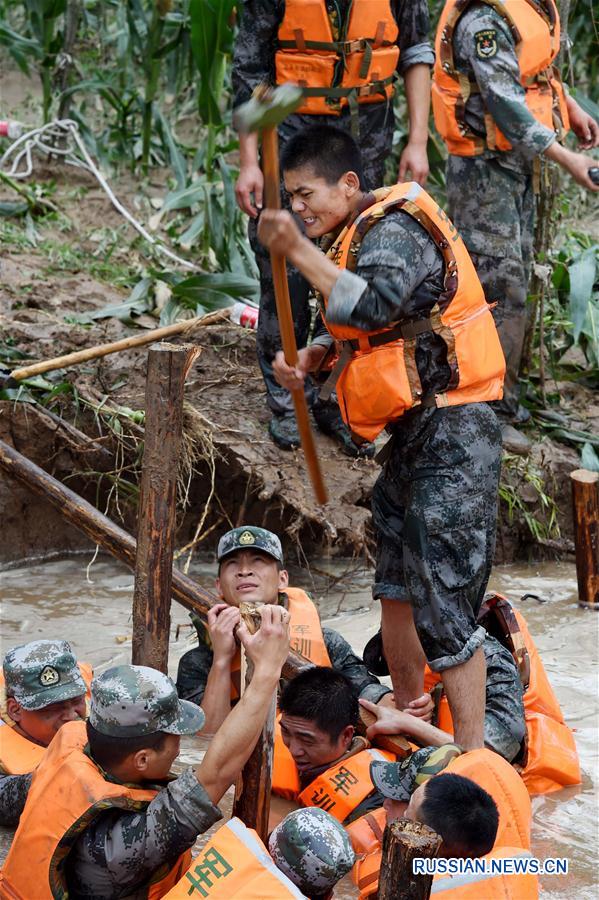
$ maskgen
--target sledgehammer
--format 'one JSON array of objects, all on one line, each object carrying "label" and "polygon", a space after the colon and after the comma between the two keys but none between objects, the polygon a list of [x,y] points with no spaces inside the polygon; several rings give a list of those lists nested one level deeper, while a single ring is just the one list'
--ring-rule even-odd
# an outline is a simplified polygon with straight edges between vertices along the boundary
[{"label": "sledgehammer", "polygon": [[[235,128],[242,133],[258,131],[262,133],[262,160],[264,176],[266,204],[270,209],[280,209],[280,181],[277,125],[299,106],[302,96],[302,89],[294,85],[286,84],[273,89],[263,86],[256,90],[252,98],[235,111],[233,121]],[[297,365],[298,358],[284,256],[271,252],[270,256],[281,340],[286,362],[292,367]],[[321,504],[327,503],[327,493],[320,468],[308,415],[308,410],[303,389],[291,391],[303,451],[317,502]]]}]

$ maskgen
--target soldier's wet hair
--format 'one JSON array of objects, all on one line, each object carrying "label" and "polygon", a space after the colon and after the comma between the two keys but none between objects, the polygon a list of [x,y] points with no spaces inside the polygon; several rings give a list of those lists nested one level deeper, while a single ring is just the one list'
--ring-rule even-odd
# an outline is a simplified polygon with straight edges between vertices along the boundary
[{"label": "soldier's wet hair", "polygon": [[168,736],[165,732],[157,732],[145,735],[132,737],[119,737],[104,734],[96,730],[88,721],[86,727],[90,754],[94,761],[108,772],[114,767],[119,765],[129,756],[143,749],[161,750]]},{"label": "soldier's wet hair", "polygon": [[452,773],[446,773],[430,779],[426,784],[423,801],[420,807],[420,819],[443,838],[443,851],[447,857],[478,858],[490,852],[496,839],[499,817],[497,806],[490,794],[472,780]]},{"label": "soldier's wet hair", "polygon": [[360,187],[364,191],[366,187],[359,147],[350,134],[335,126],[317,124],[309,127],[294,135],[284,146],[281,153],[281,167],[283,172],[296,170],[305,166],[311,167],[317,177],[321,177],[330,185],[335,185],[346,172],[353,171],[359,177]]},{"label": "soldier's wet hair", "polygon": [[327,667],[314,667],[299,674],[286,685],[282,693],[279,705],[282,713],[311,721],[334,742],[348,725],[356,726],[359,715],[359,704],[350,681],[343,673]]}]

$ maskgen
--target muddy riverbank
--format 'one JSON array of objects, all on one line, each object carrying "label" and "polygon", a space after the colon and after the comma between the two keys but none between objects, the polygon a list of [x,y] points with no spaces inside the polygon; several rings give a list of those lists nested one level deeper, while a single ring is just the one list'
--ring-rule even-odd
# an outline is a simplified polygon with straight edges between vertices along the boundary
[{"label": "muddy riverbank", "polygon": [[[331,501],[323,509],[315,506],[301,453],[283,453],[270,441],[263,383],[255,359],[255,334],[230,323],[197,330],[187,338],[203,348],[186,384],[186,445],[181,472],[177,539],[179,548],[195,538],[200,549],[213,550],[219,528],[252,519],[278,531],[297,558],[327,548],[338,556],[358,556],[368,562],[372,551],[370,494],[379,469],[374,462],[348,459],[324,434],[315,436]],[[150,295],[145,312],[122,309],[130,290],[119,285],[143,276],[145,261],[131,241],[132,233],[90,174],[42,164],[36,172],[40,185],[50,186],[59,214],[51,221],[38,222],[28,233],[8,219],[4,232],[0,285],[0,361],[7,369],[114,340],[157,326],[162,297]],[[122,353],[49,375],[19,391],[14,386],[0,397],[0,437],[134,531],[143,435],[146,349]],[[560,398],[552,421],[538,417],[528,431],[535,445],[529,459],[504,456],[496,562],[568,556],[572,549],[569,473],[581,464],[576,447],[552,440],[552,428],[599,433],[599,403],[590,389],[576,381],[547,382],[547,392]],[[0,552],[2,562],[86,547],[82,537],[62,524],[57,514],[24,490],[3,482],[0,486],[0,506],[7,524]],[[125,175],[113,179],[115,191],[144,221],[152,214],[151,200],[164,194],[164,173],[155,172],[151,183],[139,184]],[[99,311],[121,305],[121,310],[99,319]]]},{"label": "muddy riverbank", "polygon": [[[525,615],[569,725],[574,729],[583,771],[583,785],[533,800],[533,852],[540,858],[558,856],[570,859],[568,876],[542,877],[542,896],[554,900],[594,900],[598,882],[597,858],[598,712],[598,644],[599,618],[593,610],[578,609],[574,567],[563,563],[544,563],[525,566],[499,566],[494,570],[490,587],[505,592]],[[44,636],[68,636],[81,658],[91,661],[97,673],[112,664],[130,661],[132,575],[127,569],[102,556],[89,567],[90,555],[84,555],[3,571],[0,576],[3,619],[2,638],[3,653],[11,645]],[[342,632],[359,653],[378,626],[379,607],[370,600],[371,571],[356,568],[354,561],[327,558],[311,559],[312,571],[294,570],[291,582],[312,591],[319,604],[323,621]],[[191,645],[192,637],[185,611],[174,603],[170,651],[170,670],[174,675],[179,657]],[[214,566],[210,558],[201,560],[191,571],[205,586],[212,586]],[[192,741],[184,748],[183,761],[192,763],[206,746]],[[346,900],[357,896],[346,882],[335,897]],[[4,829],[0,837],[0,847],[6,850],[12,834]],[[536,595],[545,602],[519,599],[527,593]],[[274,813],[281,815],[286,807],[276,804]],[[223,804],[225,814],[230,807],[230,794]]]}]

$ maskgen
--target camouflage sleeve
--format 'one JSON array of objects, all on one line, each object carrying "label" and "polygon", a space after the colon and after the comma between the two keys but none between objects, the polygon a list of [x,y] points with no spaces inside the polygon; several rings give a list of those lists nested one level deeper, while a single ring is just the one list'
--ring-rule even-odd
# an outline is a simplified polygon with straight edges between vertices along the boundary
[{"label": "camouflage sleeve", "polygon": [[233,106],[236,107],[248,100],[256,86],[263,82],[274,84],[274,56],[273,49],[279,24],[282,17],[282,0],[244,0],[238,7],[240,14],[240,24],[234,47],[232,72]]},{"label": "camouflage sleeve", "polygon": [[4,826],[15,827],[17,826],[26,801],[32,777],[32,774],[18,775],[14,775],[0,774],[0,825]]},{"label": "camouflage sleeve", "polygon": [[[525,97],[525,92],[520,82],[520,74],[514,40],[508,25],[502,16],[486,6],[481,11],[480,4],[474,4],[460,19],[454,33],[454,54],[457,67],[476,81],[484,105],[495,122],[509,141],[527,157],[531,158],[545,151],[555,139],[554,132],[537,121],[527,108]],[[477,100],[473,96],[472,104]]]},{"label": "camouflage sleeve", "polygon": [[340,671],[350,680],[357,695],[376,703],[386,694],[391,690],[380,683],[376,676],[370,673],[364,663],[353,651],[349,643],[336,631],[326,627],[322,627],[323,636],[332,667]]},{"label": "camouflage sleeve", "polygon": [[200,705],[202,700],[213,659],[212,650],[203,643],[188,651],[180,659],[177,672],[176,686],[179,697]]},{"label": "camouflage sleeve", "polygon": [[156,795],[143,812],[129,813],[112,809],[108,810],[91,823],[72,848],[67,865],[69,892],[76,896],[121,898],[136,895],[154,872],[165,863],[171,863],[183,852],[192,846],[198,835],[203,833],[222,817],[221,811],[211,801],[196,777],[193,769],[189,768]]},{"label": "camouflage sleeve", "polygon": [[413,316],[416,311],[411,301],[416,289],[425,282],[429,282],[431,299],[429,309],[417,311],[428,313],[442,287],[443,263],[442,258],[433,241],[419,224],[405,213],[399,212],[388,215],[370,229],[362,240],[356,272],[343,271],[330,294],[327,310],[327,321],[332,324],[353,326],[365,330],[384,327],[397,320]]},{"label": "camouflage sleeve", "polygon": [[429,41],[430,22],[428,5],[427,0],[400,0],[394,4],[394,13],[399,29],[399,36],[400,56],[397,68],[400,74],[404,74],[407,69],[414,65],[423,63],[432,66],[435,58],[433,49]]}]

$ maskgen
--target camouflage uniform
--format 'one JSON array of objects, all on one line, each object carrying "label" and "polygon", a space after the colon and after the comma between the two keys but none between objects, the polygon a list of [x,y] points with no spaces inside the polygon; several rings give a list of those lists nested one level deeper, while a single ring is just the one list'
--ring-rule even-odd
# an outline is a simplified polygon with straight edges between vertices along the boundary
[{"label": "camouflage uniform", "polygon": [[277,867],[308,897],[327,894],[342,877],[350,871],[355,860],[355,855],[348,837],[342,826],[329,814],[317,807],[292,811],[271,833],[268,845],[270,854]]},{"label": "camouflage uniform", "polygon": [[[213,804],[190,767],[180,776],[161,789],[143,811],[129,812],[113,808],[100,811],[74,843],[66,864],[66,876],[70,895],[80,897],[146,897],[148,880],[162,866],[172,864],[181,853],[193,845],[198,835],[210,828],[222,815],[218,807]],[[131,737],[160,732],[171,734],[195,734],[203,726],[203,712],[195,706],[179,700],[172,680],[156,670],[140,666],[120,666],[109,669],[93,681],[89,724],[102,733],[118,737]],[[116,782],[114,778],[101,771],[105,779]],[[90,755],[88,746],[84,752]]]},{"label": "camouflage uniform", "polygon": [[[13,697],[24,709],[36,711],[53,704],[83,696],[87,691],[75,657],[68,642],[57,640],[39,640],[15,647],[6,654],[3,667],[6,697]],[[14,775],[3,773],[0,767],[0,825],[16,826],[25,803],[32,775]],[[0,721],[0,742],[2,739],[2,728],[11,726]]]},{"label": "camouflage uniform", "polygon": [[[244,0],[240,27],[234,51],[232,80],[235,107],[247,101],[255,87],[263,81],[274,85],[274,53],[277,32],[284,13],[284,0]],[[265,381],[268,406],[277,415],[289,414],[294,410],[290,394],[276,383],[272,370],[272,362],[281,345],[268,250],[257,240],[257,220],[249,220],[249,236],[260,273],[261,297],[257,339],[258,360]],[[365,177],[370,189],[383,185],[385,162],[391,151],[394,123],[393,111],[385,102],[360,105],[359,110],[360,147]],[[422,0],[392,0],[391,7],[399,28],[400,55],[398,70],[402,75],[414,64],[432,65],[435,57],[428,41],[429,20],[427,3]],[[306,346],[310,330],[311,316],[308,300],[310,289],[309,284],[295,268],[288,264],[288,280],[298,349]],[[281,146],[305,127],[316,123],[334,125],[351,131],[350,113],[346,108],[340,116],[291,115],[278,128]],[[327,0],[327,7],[333,17],[336,6],[347,7],[347,0],[341,0],[337,3]],[[312,385],[308,380],[306,390],[309,404],[316,398]],[[289,208],[286,195],[282,194],[284,205]]]},{"label": "camouflage uniform", "polygon": [[[465,663],[483,643],[485,632],[476,622],[493,559],[501,449],[500,433],[495,415],[486,403],[472,403],[453,407],[417,409],[406,414],[391,427],[392,443],[389,457],[373,489],[372,508],[377,541],[377,564],[373,596],[412,603],[416,628],[431,670],[438,671]],[[370,228],[361,244],[355,273],[343,269],[330,295],[327,308],[327,321],[373,331],[397,321],[427,317],[443,289],[443,258],[430,237],[418,223],[402,211],[392,212]],[[426,394],[445,391],[449,377],[444,340],[431,331],[416,337],[416,364]]]},{"label": "camouflage uniform", "polygon": [[[466,104],[465,121],[476,134],[485,135],[484,116],[489,114],[515,149],[507,152],[486,150],[478,157],[449,156],[447,166],[448,212],[470,252],[489,302],[498,302],[493,312],[507,363],[503,400],[497,403],[497,411],[505,421],[518,421],[519,371],[527,320],[526,297],[531,268],[534,220],[533,163],[555,141],[555,133],[537,121],[528,110],[521,82],[514,38],[505,19],[487,3],[474,1],[460,17],[454,32],[453,45],[456,68],[477,83],[480,93],[472,93]],[[481,31],[494,36],[496,51],[490,54],[479,49]]]},{"label": "camouflage uniform", "polygon": [[[390,690],[379,682],[377,678],[370,673],[359,658],[355,655],[349,643],[337,632],[332,629],[322,627],[324,641],[333,668],[340,670],[350,679],[357,695],[376,703]],[[192,619],[198,632],[199,646],[185,653],[179,661],[177,677],[177,689],[181,697],[199,705],[202,700],[213,659],[213,655],[207,631],[203,622],[192,614]],[[265,529],[254,526],[241,526],[226,533],[219,541],[217,552],[218,563],[226,556],[241,549],[255,548],[269,554],[282,566],[284,561],[281,543],[277,535]],[[287,608],[288,602],[287,596],[282,592],[279,596],[279,603]]]}]

